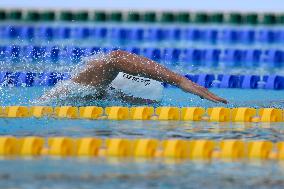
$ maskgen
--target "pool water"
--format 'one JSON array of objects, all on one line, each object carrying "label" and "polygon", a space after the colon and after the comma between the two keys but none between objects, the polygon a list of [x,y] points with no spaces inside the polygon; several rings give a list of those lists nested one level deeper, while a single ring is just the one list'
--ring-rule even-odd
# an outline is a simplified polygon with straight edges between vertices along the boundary
[{"label": "pool water", "polygon": [[[269,107],[282,108],[283,110],[284,104],[284,96],[282,90],[254,89],[224,89],[214,88],[210,89],[210,91],[228,100],[229,102],[227,105],[219,103],[214,103],[207,100],[203,100],[196,96],[185,92],[177,88],[171,87],[163,89],[163,96],[161,101],[153,106],[175,106],[184,107],[193,106],[208,107],[221,106],[233,108],[234,107],[251,107],[258,108]],[[2,87],[0,90],[0,102],[3,106],[12,105],[31,105],[31,102],[35,100],[41,96],[45,92],[51,89],[53,87]],[[123,105],[127,106],[131,106],[131,104],[127,104],[119,101],[120,100],[104,102],[106,101],[95,101],[91,102],[83,100],[79,101],[72,98],[66,101],[59,101],[53,104],[58,106],[63,105],[82,106],[87,105],[108,106]]]},{"label": "pool water", "polygon": [[[284,176],[283,161],[260,161],[244,159],[240,161],[233,162],[214,159],[210,161],[177,161],[157,158],[153,160],[105,158],[62,158],[40,157],[38,158],[28,158],[0,159],[0,188],[12,189],[19,188],[51,188],[56,189],[85,188],[116,189],[125,188],[207,188],[211,189],[228,188],[275,188],[284,189]],[[172,138],[183,139],[210,139],[218,141],[224,139],[267,140],[274,142],[284,141],[284,134],[283,123],[223,123],[176,121],[119,121],[97,120],[76,120],[45,118],[38,119],[34,118],[21,118],[17,119],[5,118],[0,118],[0,136],[9,135],[18,137],[33,136],[47,137],[62,136],[68,136],[76,138],[89,136],[103,138],[145,138],[168,139]],[[152,106],[174,106],[181,107],[196,106],[205,108],[219,106],[232,108],[237,107],[252,107],[256,108],[271,107],[284,109],[284,95],[283,90],[253,89],[231,89],[213,88],[209,90],[230,101],[227,105],[213,103],[182,91],[177,88],[169,87],[164,89],[162,101]],[[67,45],[110,47],[128,48],[130,46],[136,46],[140,48],[166,47],[185,48],[217,48],[222,50],[230,48],[269,50],[273,48],[282,49],[282,43],[271,44],[259,41],[254,44],[242,44],[220,43],[216,44],[205,41],[174,41],[165,40],[161,42],[153,41],[135,41],[131,43],[110,38],[104,40],[64,39],[44,40],[37,36],[35,40],[9,39],[0,39],[0,45],[57,45],[61,47]],[[222,61],[218,67],[207,67],[203,65],[180,64],[175,61],[160,61],[170,68],[183,74],[192,73],[197,74],[201,73],[220,74],[224,73],[231,74],[256,74],[261,76],[274,74],[283,75],[283,61],[281,67],[268,69],[263,65],[248,67],[246,61],[240,66],[227,66]],[[62,56],[58,64],[45,59],[31,61],[31,57],[26,57],[15,63],[8,55],[0,60],[0,71],[31,71],[40,72],[45,71],[70,72],[76,64],[67,57]],[[45,92],[52,88],[43,86],[26,87],[0,86],[0,106],[19,105],[28,106]],[[65,105],[80,106],[93,105],[106,107],[121,105],[130,107],[134,105],[115,100],[86,102],[75,99],[70,99],[66,101],[59,101],[52,106],[61,106]],[[51,26],[58,27],[62,25],[74,27],[81,25],[54,22]],[[265,29],[265,27],[245,27],[240,28],[258,30]],[[121,25],[112,23],[98,26],[116,27]],[[151,28],[153,25],[141,24],[142,28]],[[122,24],[123,27],[134,27],[134,24]],[[177,25],[174,27],[185,28],[189,25]],[[203,26],[199,29],[208,29],[212,26]],[[275,27],[274,30],[282,30],[284,27]],[[218,29],[226,29],[227,25],[218,27]],[[2,28],[11,23],[3,23]],[[156,23],[155,28],[163,26]],[[235,30],[240,27],[229,26]],[[85,25],[92,27],[92,22]],[[196,27],[194,24],[188,27]],[[31,26],[42,26],[35,24]],[[172,27],[169,23],[168,28]],[[217,28],[214,24],[213,28]]]},{"label": "pool water", "polygon": [[[0,176],[0,188],[91,188],[95,187],[109,189],[115,187],[120,188],[212,188],[284,188],[284,180],[283,161],[254,161],[245,160],[234,162],[230,162],[214,159],[210,162],[206,161],[177,161],[162,159],[147,160],[99,158],[28,158],[4,159],[0,160],[1,171]],[[188,139],[210,139],[214,140],[231,139],[258,140],[269,140],[275,142],[284,140],[284,134],[283,123],[220,123],[173,121],[121,121],[95,120],[74,120],[62,119],[62,120],[46,118],[39,119],[33,118],[16,119],[0,118],[0,135],[12,135],[18,137],[31,136],[52,137],[56,136],[85,137],[89,136],[103,138],[148,138],[167,139],[171,138]],[[246,106],[259,107],[266,107],[275,106],[283,109],[283,104],[268,102],[282,100],[282,91],[270,90],[219,89],[213,89],[212,91],[226,98],[231,102],[228,107]],[[30,100],[36,98],[50,88],[38,87],[25,88],[21,87],[1,88],[1,104],[6,105],[20,104],[28,105]],[[160,105],[185,106],[199,106],[206,107],[217,105],[201,99],[175,88],[166,88],[164,92],[164,98]],[[116,105],[120,102],[113,102],[107,105]],[[79,105],[74,103],[69,102],[69,105]]]},{"label": "pool water", "polygon": [[239,162],[172,162],[150,161],[135,162],[127,160],[128,161],[105,161],[98,159],[94,160],[76,159],[66,159],[62,160],[56,159],[38,159],[34,160],[4,160],[0,161],[1,170],[0,179],[0,184],[1,188],[52,188],[56,189],[79,188],[111,188],[115,187],[120,189],[127,188],[208,188],[216,189],[223,188],[283,188],[283,164],[279,164],[274,162],[255,162],[251,163]]},{"label": "pool water", "polygon": [[[109,189],[114,187],[119,188],[196,188],[202,187],[215,189],[223,187],[234,188],[283,188],[284,184],[283,162],[263,160],[265,161],[248,160],[229,162],[214,159],[210,162],[206,161],[175,161],[167,159],[139,160],[132,159],[72,158],[31,158],[1,159],[0,162],[1,171],[0,176],[0,188],[91,188],[96,187]],[[234,139],[283,141],[283,124],[222,124],[201,122],[153,121],[109,121],[103,120],[99,121],[77,120],[35,119],[1,119],[0,124],[1,124],[0,131],[1,135],[11,135],[19,137],[26,136],[40,136],[44,137],[61,136],[84,137],[88,136],[104,138],[120,137],[131,138],[153,138],[166,139],[171,138],[194,139],[209,139],[218,140],[236,138]]]}]

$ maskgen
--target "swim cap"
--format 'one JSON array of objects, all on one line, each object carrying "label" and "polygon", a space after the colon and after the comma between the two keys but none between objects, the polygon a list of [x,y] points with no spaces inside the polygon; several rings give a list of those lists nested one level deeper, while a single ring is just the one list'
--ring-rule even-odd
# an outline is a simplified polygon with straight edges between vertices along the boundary
[{"label": "swim cap", "polygon": [[145,99],[155,100],[156,101],[160,101],[162,97],[162,93],[163,87],[161,82],[151,79],[138,76],[135,76],[121,72],[119,72],[119,73],[115,79],[114,79],[110,85],[112,87],[118,90],[120,90],[124,93],[128,95]]}]

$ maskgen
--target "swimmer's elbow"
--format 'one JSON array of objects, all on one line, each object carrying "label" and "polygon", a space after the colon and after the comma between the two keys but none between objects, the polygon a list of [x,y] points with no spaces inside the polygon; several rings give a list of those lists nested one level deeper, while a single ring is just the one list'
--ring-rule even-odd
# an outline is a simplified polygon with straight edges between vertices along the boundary
[{"label": "swimmer's elbow", "polygon": [[110,57],[111,57],[109,63],[111,64],[109,64],[112,68],[116,68],[118,71],[125,70],[125,69],[129,64],[129,55],[131,55],[131,53],[121,50],[115,50],[109,53]]},{"label": "swimmer's elbow", "polygon": [[111,52],[110,55],[112,59],[118,59],[123,57],[128,54],[130,54],[128,52],[121,50],[115,50]]}]

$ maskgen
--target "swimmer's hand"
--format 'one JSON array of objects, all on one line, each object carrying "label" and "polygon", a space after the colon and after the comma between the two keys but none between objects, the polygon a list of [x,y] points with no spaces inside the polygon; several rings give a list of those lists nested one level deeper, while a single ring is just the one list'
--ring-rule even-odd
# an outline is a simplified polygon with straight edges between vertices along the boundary
[{"label": "swimmer's hand", "polygon": [[228,103],[226,99],[221,98],[212,93],[207,89],[191,81],[186,78],[183,78],[179,84],[179,87],[186,92],[188,92],[197,95],[201,98],[203,99],[204,98],[217,103],[220,102],[227,104]]}]

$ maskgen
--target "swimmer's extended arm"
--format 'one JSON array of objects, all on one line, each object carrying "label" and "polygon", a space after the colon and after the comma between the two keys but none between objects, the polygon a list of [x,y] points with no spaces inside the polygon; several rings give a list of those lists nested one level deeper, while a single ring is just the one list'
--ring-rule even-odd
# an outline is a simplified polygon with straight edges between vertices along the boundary
[{"label": "swimmer's extended arm", "polygon": [[90,78],[93,78],[90,84],[97,86],[105,86],[111,83],[114,78],[116,77],[119,72],[127,73],[133,75],[141,76],[153,79],[159,81],[174,85],[180,88],[186,92],[192,93],[201,97],[201,98],[205,98],[214,102],[218,102],[227,103],[227,100],[221,98],[210,92],[205,88],[189,80],[185,77],[172,71],[161,65],[147,58],[143,57],[120,50],[116,50],[107,55],[106,58],[99,60],[95,60],[91,62],[86,70],[73,79],[76,82],[88,84],[90,83]]}]

